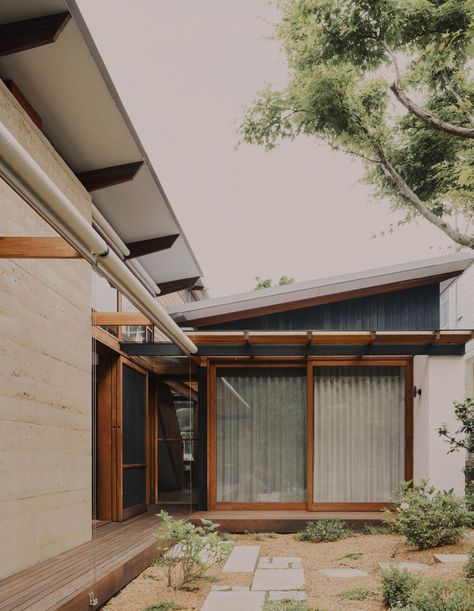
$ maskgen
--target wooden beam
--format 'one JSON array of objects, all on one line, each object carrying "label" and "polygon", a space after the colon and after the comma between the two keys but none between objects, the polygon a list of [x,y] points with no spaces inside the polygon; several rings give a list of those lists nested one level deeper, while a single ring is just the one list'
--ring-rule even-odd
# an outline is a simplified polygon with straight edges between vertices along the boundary
[{"label": "wooden beam", "polygon": [[179,291],[181,290],[190,289],[196,284],[200,277],[187,278],[174,281],[166,282],[162,283],[158,283],[160,290],[160,295],[164,295]]},{"label": "wooden beam", "polygon": [[81,255],[61,237],[0,237],[0,259],[28,258],[29,259],[76,259],[81,258]]},{"label": "wooden beam", "polygon": [[84,172],[76,174],[78,179],[89,192],[131,181],[143,165],[143,161],[136,162],[103,168]]},{"label": "wooden beam", "polygon": [[186,398],[193,401],[198,401],[198,395],[196,391],[185,384],[177,380],[164,380],[164,383],[177,392]]},{"label": "wooden beam", "polygon": [[92,312],[92,319],[94,326],[150,326],[153,324],[145,315],[140,312]]},{"label": "wooden beam", "polygon": [[130,254],[125,258],[130,259],[162,251],[171,248],[171,247],[179,236],[179,234],[171,234],[173,235],[161,236],[161,237],[127,243],[126,246],[130,250]]},{"label": "wooden beam", "polygon": [[67,12],[59,13],[0,25],[0,56],[4,56],[55,42],[72,16]]}]

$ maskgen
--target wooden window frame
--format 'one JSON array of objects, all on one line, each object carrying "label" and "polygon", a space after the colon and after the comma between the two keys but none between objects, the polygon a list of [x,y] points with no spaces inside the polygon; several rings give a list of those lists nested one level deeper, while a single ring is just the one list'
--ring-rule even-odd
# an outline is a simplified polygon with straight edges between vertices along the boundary
[{"label": "wooden window frame", "polygon": [[404,472],[405,480],[412,480],[413,476],[413,397],[412,393],[413,385],[413,358],[399,357],[314,357],[308,359],[307,368],[307,383],[308,411],[307,420],[308,424],[307,433],[308,462],[307,467],[307,490],[308,494],[307,501],[307,511],[376,511],[390,506],[390,498],[385,502],[314,502],[314,413],[315,409],[314,398],[314,371],[315,367],[334,366],[390,366],[404,368],[405,398],[405,468]]},{"label": "wooden window frame", "polygon": [[[314,451],[314,368],[318,366],[385,366],[404,367],[405,377],[405,480],[413,480],[413,357],[390,357],[356,356],[354,357],[310,357],[303,359],[285,361],[283,358],[258,360],[244,359],[232,362],[225,360],[210,360],[207,375],[208,395],[207,408],[208,412],[207,425],[207,494],[209,510],[305,510],[313,512],[342,511],[375,511],[390,506],[389,500],[383,503],[319,503],[313,503]],[[228,368],[288,368],[290,367],[305,369],[307,381],[307,466],[307,500],[303,502],[217,502],[217,369]]]}]

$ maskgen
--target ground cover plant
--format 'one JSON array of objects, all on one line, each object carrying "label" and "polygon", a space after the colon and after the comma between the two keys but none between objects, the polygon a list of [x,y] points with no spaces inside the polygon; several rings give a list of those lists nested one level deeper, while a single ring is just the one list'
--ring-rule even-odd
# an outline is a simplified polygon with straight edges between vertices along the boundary
[{"label": "ground cover plant", "polygon": [[345,525],[344,521],[337,519],[330,519],[326,520],[320,520],[313,522],[308,522],[305,530],[297,534],[296,538],[302,541],[319,542],[329,542],[348,537],[352,535],[352,533]]},{"label": "ground cover plant", "polygon": [[458,542],[462,539],[472,522],[473,515],[468,509],[464,500],[456,496],[452,490],[446,491],[438,491],[424,479],[420,484],[414,485],[410,482],[403,482],[393,502],[396,509],[395,514],[388,510],[384,510],[384,519],[386,524],[395,531],[405,536],[408,542],[419,550],[427,549]]},{"label": "ground cover plant", "polygon": [[470,551],[468,555],[469,557],[468,561],[465,566],[464,569],[466,576],[470,579],[474,579],[474,546]]},{"label": "ground cover plant", "polygon": [[412,574],[405,570],[400,570],[395,567],[391,567],[381,572],[382,586],[382,596],[384,604],[391,609],[397,608],[404,609],[409,603],[414,590],[417,586],[419,582],[418,576]]},{"label": "ground cover plant", "polygon": [[143,611],[177,611],[183,608],[182,606],[172,601],[163,601],[155,605],[153,605],[148,607]]},{"label": "ground cover plant", "polygon": [[342,599],[354,601],[364,601],[369,600],[375,597],[376,593],[362,587],[357,587],[343,592],[339,595]]},{"label": "ground cover plant", "polygon": [[206,572],[212,565],[222,561],[227,555],[231,545],[224,541],[217,530],[217,525],[207,520],[202,520],[202,526],[196,526],[189,522],[173,518],[163,510],[159,515],[161,522],[160,528],[154,536],[164,544],[162,555],[157,559],[156,564],[164,569],[167,580],[167,586],[175,590],[189,588],[191,583],[204,576]]}]

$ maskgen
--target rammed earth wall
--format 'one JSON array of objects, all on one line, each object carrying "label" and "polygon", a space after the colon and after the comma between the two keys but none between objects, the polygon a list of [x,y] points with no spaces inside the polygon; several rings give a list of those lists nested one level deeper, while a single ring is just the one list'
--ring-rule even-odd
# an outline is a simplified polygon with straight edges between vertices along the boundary
[{"label": "rammed earth wall", "polygon": [[[90,309],[91,267],[82,260],[4,260],[0,261],[0,467],[0,578],[16,572],[88,540],[91,535],[91,342]],[[47,140],[32,123],[0,81],[0,119],[87,219],[91,220],[91,198]],[[0,178],[1,235],[54,236],[55,232]]]}]

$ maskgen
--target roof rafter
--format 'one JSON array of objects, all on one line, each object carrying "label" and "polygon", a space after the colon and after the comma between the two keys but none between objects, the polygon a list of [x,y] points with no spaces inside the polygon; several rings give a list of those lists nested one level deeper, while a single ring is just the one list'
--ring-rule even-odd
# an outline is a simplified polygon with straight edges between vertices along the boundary
[{"label": "roof rafter", "polygon": [[76,174],[77,178],[89,192],[131,181],[145,162],[139,161],[126,164],[97,169],[79,173]]},{"label": "roof rafter", "polygon": [[126,259],[130,259],[166,250],[172,247],[179,235],[180,234],[173,234],[171,235],[163,236],[155,238],[143,240],[127,243],[126,245],[130,252]]},{"label": "roof rafter", "polygon": [[0,57],[34,48],[55,42],[72,16],[67,12],[63,12],[56,14],[48,15],[0,25]]}]

